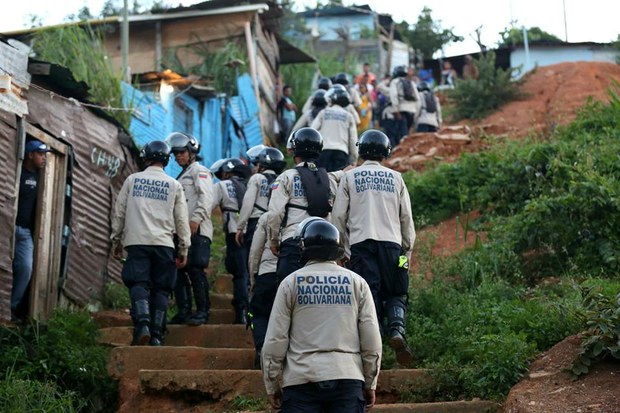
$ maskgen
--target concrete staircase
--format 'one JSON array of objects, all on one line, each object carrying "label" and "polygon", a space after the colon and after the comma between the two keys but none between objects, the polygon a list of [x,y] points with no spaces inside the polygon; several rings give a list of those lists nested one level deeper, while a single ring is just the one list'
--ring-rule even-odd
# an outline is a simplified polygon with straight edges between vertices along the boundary
[{"label": "concrete staircase", "polygon": [[[188,326],[171,325],[163,347],[129,346],[132,332],[131,321],[128,314],[109,316],[101,314],[96,318],[101,326],[100,342],[113,346],[108,363],[108,373],[119,382],[120,401],[118,413],[157,412],[201,412],[240,412],[249,410],[235,407],[235,400],[254,402],[266,399],[261,371],[253,369],[254,347],[251,332],[242,325],[232,325],[234,312],[230,304],[233,279],[228,274],[218,277],[212,288],[210,325]],[[476,413],[499,412],[499,407],[496,403],[485,401],[467,401],[428,403],[399,403],[405,395],[432,386],[432,381],[424,370],[412,369],[382,370],[378,382],[376,412],[410,413]]]}]

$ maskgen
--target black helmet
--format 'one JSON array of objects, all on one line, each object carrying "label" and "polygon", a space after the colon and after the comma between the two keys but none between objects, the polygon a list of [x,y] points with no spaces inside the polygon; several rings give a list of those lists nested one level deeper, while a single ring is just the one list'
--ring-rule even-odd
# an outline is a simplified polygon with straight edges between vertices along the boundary
[{"label": "black helmet", "polygon": [[330,89],[332,85],[332,83],[330,79],[326,77],[323,77],[319,79],[318,84],[318,89],[324,90],[326,91]]},{"label": "black helmet", "polygon": [[359,138],[357,144],[359,148],[359,156],[365,159],[382,159],[389,156],[391,149],[390,141],[384,133],[378,130],[371,129],[364,132]]},{"label": "black helmet", "polygon": [[258,155],[257,161],[258,165],[266,169],[270,169],[279,174],[285,168],[286,164],[283,153],[279,149],[271,147],[266,146]]},{"label": "black helmet", "polygon": [[191,135],[179,132],[174,132],[167,136],[165,141],[170,147],[172,153],[179,152],[186,150],[192,154],[196,154],[199,152],[200,146],[196,138]]},{"label": "black helmet", "polygon": [[249,166],[244,163],[244,162],[237,158],[227,158],[223,163],[221,167],[222,173],[231,173],[244,178],[247,179],[251,176],[251,170]]},{"label": "black helmet", "polygon": [[223,179],[223,170],[224,163],[229,159],[225,158],[223,158],[214,162],[209,168],[209,169],[219,180]]},{"label": "black helmet", "polygon": [[418,91],[429,91],[431,90],[429,85],[427,82],[423,81],[422,81],[418,83],[417,86]]},{"label": "black helmet", "polygon": [[170,148],[167,143],[163,141],[156,140],[147,143],[142,149],[140,153],[140,158],[142,158],[147,165],[156,162],[162,163],[164,167],[167,165],[170,157]]},{"label": "black helmet", "polygon": [[326,92],[327,91],[320,89],[316,91],[315,91],[313,95],[311,103],[313,107],[322,108],[326,107],[327,105]]},{"label": "black helmet", "polygon": [[314,220],[308,220],[305,225],[301,228],[300,235],[299,244],[301,252],[301,258],[305,261],[314,259],[323,261],[330,260],[337,260],[343,256],[344,250],[341,244],[340,235],[339,231],[334,225],[323,219],[318,219]]},{"label": "black helmet", "polygon": [[342,72],[340,73],[338,73],[334,78],[334,83],[340,84],[343,85],[348,85],[349,83],[348,77],[346,73]]},{"label": "black helmet", "polygon": [[261,144],[252,147],[247,150],[246,152],[249,162],[255,165],[258,163],[258,156],[266,147],[265,145]]},{"label": "black helmet", "polygon": [[346,90],[342,90],[336,89],[330,98],[332,104],[336,104],[342,107],[346,107],[351,103],[351,99],[349,94]]},{"label": "black helmet", "polygon": [[399,77],[405,77],[407,74],[407,70],[405,66],[404,65],[400,65],[395,67],[394,67],[392,75],[392,77],[396,78]]},{"label": "black helmet", "polygon": [[322,151],[323,145],[323,139],[320,133],[316,129],[309,127],[305,127],[297,130],[292,134],[291,139],[292,148],[295,156],[310,158],[318,157],[319,153]]}]

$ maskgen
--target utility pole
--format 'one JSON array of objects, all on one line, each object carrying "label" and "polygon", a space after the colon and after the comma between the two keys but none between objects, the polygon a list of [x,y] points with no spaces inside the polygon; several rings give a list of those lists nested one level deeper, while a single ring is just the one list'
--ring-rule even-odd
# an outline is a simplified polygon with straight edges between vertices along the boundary
[{"label": "utility pole", "polygon": [[125,82],[130,83],[128,60],[129,31],[128,14],[128,0],[124,0],[124,4],[122,17],[121,32],[121,43],[122,65],[122,78]]},{"label": "utility pole", "polygon": [[563,0],[563,11],[564,23],[565,37],[565,41],[568,42],[567,24],[566,11],[566,2],[567,1]]}]

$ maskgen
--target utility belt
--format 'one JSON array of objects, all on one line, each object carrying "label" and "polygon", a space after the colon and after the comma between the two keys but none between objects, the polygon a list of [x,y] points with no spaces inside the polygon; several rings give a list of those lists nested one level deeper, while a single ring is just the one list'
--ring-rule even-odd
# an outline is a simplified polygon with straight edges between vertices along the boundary
[{"label": "utility belt", "polygon": [[[230,221],[230,214],[227,214],[226,217],[224,224],[224,232],[227,233],[228,233],[228,225]],[[236,213],[237,215],[240,211],[238,209],[226,208],[221,208],[223,212]]]},{"label": "utility belt", "polygon": [[291,203],[287,203],[285,206],[285,213],[282,221],[280,227],[280,229],[284,229],[287,225],[288,218],[289,208],[293,208],[302,210],[306,211],[308,210],[308,206],[304,206],[296,204]]}]

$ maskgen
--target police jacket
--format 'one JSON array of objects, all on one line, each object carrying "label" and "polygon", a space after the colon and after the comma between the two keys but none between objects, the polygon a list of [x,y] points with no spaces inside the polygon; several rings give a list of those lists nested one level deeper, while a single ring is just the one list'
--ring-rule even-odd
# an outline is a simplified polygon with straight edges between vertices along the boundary
[{"label": "police jacket", "polygon": [[[296,169],[292,168],[285,171],[280,175],[272,185],[272,190],[271,199],[269,203],[269,224],[271,241],[284,241],[294,236],[297,224],[310,216],[304,208],[308,208],[308,203],[303,185],[299,174]],[[335,196],[339,179],[344,173],[341,171],[328,172],[332,203]],[[303,162],[296,166],[304,166]],[[283,221],[286,215],[286,222]]]},{"label": "police jacket", "polygon": [[253,277],[256,273],[258,276],[269,273],[275,273],[278,259],[271,251],[269,243],[270,238],[268,225],[269,211],[260,217],[253,237],[249,253],[248,265],[249,273]]},{"label": "police jacket", "polygon": [[[389,91],[391,105],[400,112],[409,112],[415,114],[419,113],[420,101],[420,96],[415,83],[404,77],[400,78],[394,78],[390,83],[390,93]],[[415,97],[415,101],[410,101],[405,99],[401,79],[404,82],[410,82],[412,87],[413,95]]]},{"label": "police jacket", "polygon": [[184,192],[180,183],[167,175],[161,167],[151,166],[144,171],[130,175],[125,181],[118,195],[115,205],[112,221],[112,230],[111,239],[114,244],[122,243],[124,247],[136,245],[164,246],[174,248],[173,233],[177,234],[179,240],[178,249],[180,255],[187,256],[187,252],[190,245],[190,232],[187,205]]},{"label": "police jacket", "polygon": [[199,234],[213,240],[213,227],[211,217],[211,209],[213,202],[213,184],[211,172],[205,167],[197,162],[193,162],[183,170],[177,179],[183,187],[188,207],[189,220],[199,224]]},{"label": "police jacket", "polygon": [[426,103],[425,94],[431,92],[423,92],[420,94],[421,100],[421,107],[419,116],[416,123],[419,124],[429,125],[437,127],[440,127],[442,122],[442,115],[441,108],[439,100],[436,95],[432,97],[435,99],[436,108],[436,112],[430,113],[426,110]]},{"label": "police jacket", "polygon": [[408,191],[400,173],[385,167],[376,161],[365,161],[361,166],[346,171],[340,181],[332,213],[331,220],[341,233],[348,237],[348,244],[353,245],[368,239],[380,241],[387,241],[397,243],[410,255],[415,239],[415,232],[411,209],[411,203]]},{"label": "police jacket", "polygon": [[338,150],[350,155],[351,163],[356,163],[358,154],[356,143],[357,143],[357,129],[356,124],[351,114],[345,109],[337,105],[322,110],[312,122],[311,127],[319,131],[324,139],[323,150]]},{"label": "police jacket", "polygon": [[237,223],[239,212],[238,202],[236,196],[236,190],[234,185],[231,180],[223,180],[214,185],[214,196],[212,210],[218,207],[221,209],[224,222],[224,228],[227,233],[236,233],[237,229]]},{"label": "police jacket", "polygon": [[381,339],[372,295],[368,284],[357,274],[329,261],[325,262],[312,261],[303,268],[291,274],[283,280],[278,289],[268,324],[265,341],[262,351],[263,378],[268,394],[273,394],[279,389],[278,380],[281,371],[283,387],[328,380],[351,379],[364,381],[366,389],[375,389],[379,373],[382,352]]},{"label": "police jacket", "polygon": [[275,176],[275,172],[272,170],[266,170],[261,173],[257,173],[251,176],[248,182],[246,192],[244,196],[243,201],[237,223],[237,228],[240,229],[245,230],[247,223],[250,218],[258,218],[268,210],[268,205],[270,193],[270,185],[268,180],[265,176],[265,174],[271,174]]}]

